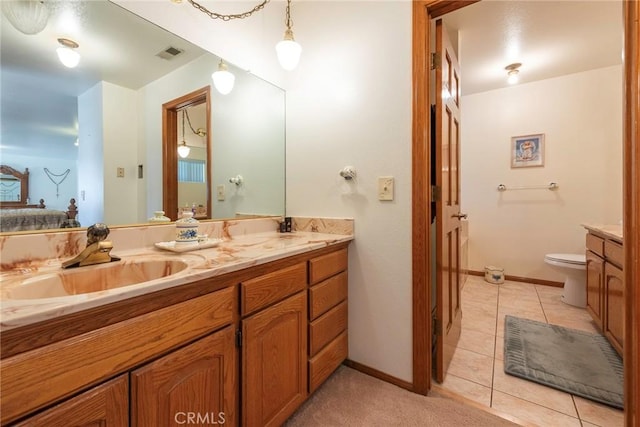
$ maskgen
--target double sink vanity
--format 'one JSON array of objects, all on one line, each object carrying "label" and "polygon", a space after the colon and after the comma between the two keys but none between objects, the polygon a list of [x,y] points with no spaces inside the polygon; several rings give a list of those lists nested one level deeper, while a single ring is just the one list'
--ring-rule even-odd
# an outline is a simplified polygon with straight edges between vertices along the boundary
[{"label": "double sink vanity", "polygon": [[171,239],[174,232],[173,224],[112,229],[113,252],[121,261],[62,270],[60,262],[80,251],[85,239],[82,232],[2,236],[2,271],[0,275],[1,347],[0,383],[2,395],[0,407],[2,425],[67,425],[150,426],[191,424],[264,426],[281,425],[347,357],[347,250],[353,236],[353,220],[294,219],[294,233],[276,233],[277,218],[202,222],[200,231],[222,240],[216,247],[178,253],[155,248],[154,243]]}]

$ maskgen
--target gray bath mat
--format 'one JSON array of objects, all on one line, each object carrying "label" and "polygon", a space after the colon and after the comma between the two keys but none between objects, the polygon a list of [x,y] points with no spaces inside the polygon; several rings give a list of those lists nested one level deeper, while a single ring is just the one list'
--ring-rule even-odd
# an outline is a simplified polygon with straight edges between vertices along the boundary
[{"label": "gray bath mat", "polygon": [[621,359],[604,336],[506,315],[505,321],[504,348],[504,369],[506,373],[558,389],[617,408],[623,409],[623,365]]}]

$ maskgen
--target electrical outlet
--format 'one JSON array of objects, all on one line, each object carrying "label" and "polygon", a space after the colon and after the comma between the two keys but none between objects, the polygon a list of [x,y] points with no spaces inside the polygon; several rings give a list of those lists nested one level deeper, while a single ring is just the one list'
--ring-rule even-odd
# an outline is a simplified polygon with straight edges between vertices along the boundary
[{"label": "electrical outlet", "polygon": [[392,201],[394,198],[394,178],[390,176],[384,177],[378,177],[378,199],[382,201]]},{"label": "electrical outlet", "polygon": [[224,201],[225,199],[225,185],[223,184],[221,184],[216,187],[217,199],[219,201]]},{"label": "electrical outlet", "polygon": [[117,170],[117,177],[119,178],[123,178],[125,175],[125,169],[122,167],[118,167]]}]

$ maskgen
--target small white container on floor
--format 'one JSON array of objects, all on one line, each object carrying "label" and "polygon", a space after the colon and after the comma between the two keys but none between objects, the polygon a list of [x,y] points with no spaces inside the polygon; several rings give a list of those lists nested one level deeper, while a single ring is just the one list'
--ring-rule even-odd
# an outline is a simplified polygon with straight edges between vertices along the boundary
[{"label": "small white container on floor", "polygon": [[495,284],[499,284],[504,283],[504,269],[499,267],[491,266],[485,266],[485,281],[489,283]]}]

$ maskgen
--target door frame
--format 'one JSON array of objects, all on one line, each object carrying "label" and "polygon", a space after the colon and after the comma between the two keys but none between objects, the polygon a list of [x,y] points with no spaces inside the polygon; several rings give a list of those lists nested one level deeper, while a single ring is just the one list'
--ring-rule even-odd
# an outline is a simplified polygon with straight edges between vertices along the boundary
[{"label": "door frame", "polygon": [[[429,110],[430,106],[430,73],[429,54],[431,43],[431,20],[478,1],[424,0],[413,0],[412,63],[413,96],[412,139],[412,247],[413,369],[413,391],[426,395],[431,387],[432,358],[431,351],[432,324],[431,320],[430,259],[433,255],[430,248],[431,189],[430,184],[430,136],[431,126]],[[624,44],[623,76],[623,191],[624,245],[625,263],[624,267],[625,287],[625,335],[624,360],[640,360],[640,290],[630,284],[640,284],[640,101],[638,95],[640,88],[640,2],[629,0],[621,0],[623,5]],[[640,368],[630,363],[624,363],[625,391],[625,425],[630,426],[640,423],[638,412],[640,405]]]},{"label": "door frame", "polygon": [[208,218],[212,218],[211,174],[212,164],[211,154],[212,150],[211,145],[211,86],[206,86],[165,103],[162,106],[162,136],[163,158],[163,208],[165,215],[173,221],[177,220],[178,200],[178,177],[177,168],[178,156],[177,152],[178,142],[178,111],[186,108],[204,103],[206,104],[206,170],[206,206]]}]

